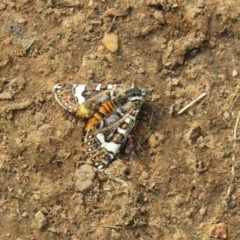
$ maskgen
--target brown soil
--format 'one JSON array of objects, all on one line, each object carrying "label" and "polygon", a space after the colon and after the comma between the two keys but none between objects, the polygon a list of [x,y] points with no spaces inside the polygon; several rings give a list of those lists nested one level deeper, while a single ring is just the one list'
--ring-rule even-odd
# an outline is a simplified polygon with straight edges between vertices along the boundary
[{"label": "brown soil", "polygon": [[[114,1],[52,0],[3,0],[0,4],[0,115],[0,239],[28,240],[39,239],[117,239],[171,239],[176,240],[226,238],[230,240],[240,239],[239,176],[239,142],[234,140],[234,128],[240,105],[239,92],[240,26],[239,19],[240,2],[235,0],[196,0],[192,1],[174,0],[164,0],[128,1],[132,8],[126,11],[126,1]],[[65,112],[56,102],[51,91],[55,83],[95,83],[133,83],[148,90],[147,100],[142,110],[145,119],[140,118],[136,131],[138,142],[137,157],[132,160],[129,154],[120,154],[105,172],[95,172],[85,164],[82,134],[84,122]],[[103,46],[102,40],[116,15],[110,30],[119,43],[113,53]],[[180,110],[203,93],[207,95],[179,115]],[[236,137],[240,136],[236,128]]]}]

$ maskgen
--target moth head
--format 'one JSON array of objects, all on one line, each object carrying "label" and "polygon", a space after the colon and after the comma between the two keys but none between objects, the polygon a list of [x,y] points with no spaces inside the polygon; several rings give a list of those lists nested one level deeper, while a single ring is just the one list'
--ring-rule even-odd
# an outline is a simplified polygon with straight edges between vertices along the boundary
[{"label": "moth head", "polygon": [[126,92],[126,97],[127,97],[129,101],[134,102],[143,102],[144,100],[144,98],[146,94],[147,93],[145,89],[138,88],[137,86],[133,85],[127,89]]}]

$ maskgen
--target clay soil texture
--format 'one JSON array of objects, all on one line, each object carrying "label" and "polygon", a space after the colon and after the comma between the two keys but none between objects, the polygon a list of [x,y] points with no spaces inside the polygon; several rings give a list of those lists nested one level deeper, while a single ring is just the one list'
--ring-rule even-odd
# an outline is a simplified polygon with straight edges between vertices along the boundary
[{"label": "clay soil texture", "polygon": [[[181,240],[240,239],[240,213],[239,202],[240,194],[239,143],[240,131],[238,124],[240,105],[240,49],[240,2],[236,0],[195,0],[191,1],[175,0],[118,1],[102,0],[1,0],[0,5],[0,194],[0,239],[27,240],[83,239],[136,240],[162,239]],[[64,110],[56,101],[53,95],[53,86],[57,83],[73,83],[84,84],[95,83],[135,85],[148,91],[134,130],[136,147],[132,150],[129,141],[105,171],[99,172],[86,161],[83,130],[85,121]]]}]

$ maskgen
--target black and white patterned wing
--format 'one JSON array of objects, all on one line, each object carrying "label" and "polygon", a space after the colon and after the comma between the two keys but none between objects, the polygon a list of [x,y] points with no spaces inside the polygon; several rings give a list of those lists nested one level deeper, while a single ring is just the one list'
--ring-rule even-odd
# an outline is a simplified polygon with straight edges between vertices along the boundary
[{"label": "black and white patterned wing", "polygon": [[120,150],[124,145],[129,134],[136,123],[136,119],[140,109],[140,104],[136,104],[132,102],[128,102],[127,104],[119,108],[114,112],[110,115],[106,117],[101,120],[90,129],[87,133],[85,137],[86,152],[87,156],[91,161],[96,168],[100,170],[104,169],[114,160],[115,156]]},{"label": "black and white patterned wing", "polygon": [[125,92],[129,87],[123,87],[122,85],[112,84],[56,84],[53,89],[54,96],[58,103],[65,109],[72,113],[74,113],[78,116],[83,118],[87,118],[91,117],[101,104],[111,99],[115,99],[119,93],[119,89],[124,89]]}]

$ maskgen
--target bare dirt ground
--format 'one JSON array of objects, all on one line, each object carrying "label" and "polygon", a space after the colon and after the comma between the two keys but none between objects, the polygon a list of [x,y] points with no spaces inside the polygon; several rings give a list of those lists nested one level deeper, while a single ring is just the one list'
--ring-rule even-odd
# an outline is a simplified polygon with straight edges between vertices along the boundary
[{"label": "bare dirt ground", "polygon": [[[1,0],[0,5],[0,140],[0,239],[28,240],[39,239],[114,239],[164,239],[182,240],[189,239],[240,239],[240,212],[239,203],[240,193],[239,144],[237,140],[239,133],[236,123],[240,105],[239,92],[240,26],[239,19],[240,2],[236,0],[229,1],[217,0],[184,1],[180,0],[151,0],[141,1],[129,0],[130,9],[126,1],[41,0]],[[85,163],[82,136],[84,122],[67,113],[56,102],[51,91],[55,83],[97,83],[133,83],[148,90],[147,102],[141,111],[152,121],[140,119],[135,130],[138,141],[138,155],[134,160],[127,154],[120,154],[105,172],[96,172]],[[204,97],[180,115],[181,109],[204,93]],[[111,24],[115,15],[115,22]]]}]

